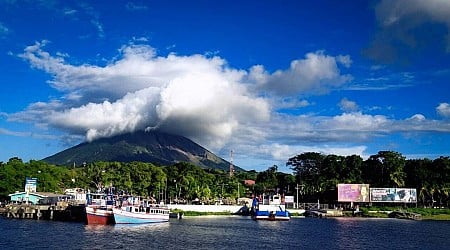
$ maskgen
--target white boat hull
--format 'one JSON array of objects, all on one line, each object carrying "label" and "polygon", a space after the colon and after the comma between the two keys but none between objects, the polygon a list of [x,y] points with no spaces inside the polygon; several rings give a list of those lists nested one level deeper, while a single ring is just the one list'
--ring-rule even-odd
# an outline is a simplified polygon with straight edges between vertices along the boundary
[{"label": "white boat hull", "polygon": [[[113,210],[115,222],[117,224],[135,224],[154,223],[169,222],[169,209],[158,208],[152,209],[148,212],[144,211],[137,211],[134,209],[140,209],[136,207],[126,207],[124,208],[114,208]],[[130,208],[132,209],[130,213]]]}]

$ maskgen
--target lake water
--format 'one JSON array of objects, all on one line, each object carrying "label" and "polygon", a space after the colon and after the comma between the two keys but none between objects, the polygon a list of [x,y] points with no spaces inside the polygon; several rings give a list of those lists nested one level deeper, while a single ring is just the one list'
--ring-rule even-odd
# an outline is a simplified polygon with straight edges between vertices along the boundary
[{"label": "lake water", "polygon": [[416,221],[392,219],[336,218],[330,219],[308,218],[293,218],[288,222],[253,221],[249,217],[227,216],[208,217],[188,217],[181,220],[171,219],[170,223],[132,226],[128,225],[104,226],[91,226],[80,223],[9,219],[0,217],[0,249],[450,249],[450,222],[444,221]]}]

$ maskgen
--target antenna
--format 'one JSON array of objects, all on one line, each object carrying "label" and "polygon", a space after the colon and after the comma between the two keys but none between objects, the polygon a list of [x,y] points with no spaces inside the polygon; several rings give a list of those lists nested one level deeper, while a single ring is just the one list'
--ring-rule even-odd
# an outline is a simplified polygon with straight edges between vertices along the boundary
[{"label": "antenna", "polygon": [[234,172],[233,159],[233,151],[231,148],[230,153],[230,162],[229,173],[230,177],[232,177]]}]

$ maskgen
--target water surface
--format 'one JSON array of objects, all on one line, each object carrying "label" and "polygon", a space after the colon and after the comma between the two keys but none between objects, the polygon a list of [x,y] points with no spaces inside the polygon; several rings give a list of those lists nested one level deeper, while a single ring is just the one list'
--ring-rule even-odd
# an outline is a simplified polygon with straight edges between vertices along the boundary
[{"label": "water surface", "polygon": [[0,218],[0,249],[178,249],[450,249],[450,222],[442,221],[416,221],[393,219],[337,218],[329,219],[307,218],[293,218],[288,222],[253,221],[249,217],[229,216],[221,216],[211,217],[187,217],[181,220],[171,219],[170,223],[142,225],[93,226],[76,223],[12,219]]}]

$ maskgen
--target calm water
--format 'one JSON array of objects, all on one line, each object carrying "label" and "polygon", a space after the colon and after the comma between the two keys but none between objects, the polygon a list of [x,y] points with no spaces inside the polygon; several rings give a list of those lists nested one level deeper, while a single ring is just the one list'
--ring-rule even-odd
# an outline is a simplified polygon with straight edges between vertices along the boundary
[{"label": "calm water", "polygon": [[19,220],[0,218],[0,249],[155,249],[450,249],[450,222],[430,221],[416,221],[389,219],[372,219],[350,218],[325,219],[311,218],[293,218],[288,222],[279,222],[253,221],[248,217],[191,217],[180,220],[171,220],[170,223],[133,226],[89,226],[79,223],[27,220]]}]

